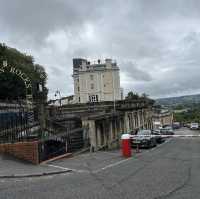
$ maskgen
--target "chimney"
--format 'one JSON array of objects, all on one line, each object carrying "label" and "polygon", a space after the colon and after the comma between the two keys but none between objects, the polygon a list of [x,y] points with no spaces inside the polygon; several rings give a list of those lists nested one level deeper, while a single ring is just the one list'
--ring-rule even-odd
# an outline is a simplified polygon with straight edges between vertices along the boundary
[{"label": "chimney", "polygon": [[112,59],[107,59],[109,58],[105,59],[106,67],[108,68],[112,68]]}]

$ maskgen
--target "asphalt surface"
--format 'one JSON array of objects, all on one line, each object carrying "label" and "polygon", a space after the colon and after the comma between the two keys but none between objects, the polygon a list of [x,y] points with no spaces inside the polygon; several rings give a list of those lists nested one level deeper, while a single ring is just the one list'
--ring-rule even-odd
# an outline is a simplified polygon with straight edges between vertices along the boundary
[{"label": "asphalt surface", "polygon": [[64,169],[66,170],[60,168],[52,167],[49,166],[44,164],[40,165],[34,165],[25,161],[20,161],[20,160],[10,156],[6,155],[0,155],[0,178],[8,178],[15,177],[34,176],[46,175],[48,174],[50,175],[55,174],[60,172],[61,173],[65,171],[67,171],[67,169]]},{"label": "asphalt surface", "polygon": [[[37,199],[66,198],[90,199],[99,198],[105,199],[109,198],[138,199],[163,199],[167,198],[174,199],[188,199],[192,198],[196,199],[200,198],[200,191],[199,187],[200,181],[200,138],[189,138],[184,137],[180,138],[172,138],[163,144],[150,150],[145,150],[129,159],[125,159],[121,158],[117,151],[111,152],[100,152],[95,156],[87,154],[73,159],[64,161],[57,161],[47,166],[63,169],[69,167],[74,171],[69,173],[51,176],[19,179],[0,179],[0,198],[7,199],[5,198],[13,199],[18,198],[22,199],[33,198]],[[176,134],[199,134],[199,131],[192,131],[185,129],[181,129]]]}]

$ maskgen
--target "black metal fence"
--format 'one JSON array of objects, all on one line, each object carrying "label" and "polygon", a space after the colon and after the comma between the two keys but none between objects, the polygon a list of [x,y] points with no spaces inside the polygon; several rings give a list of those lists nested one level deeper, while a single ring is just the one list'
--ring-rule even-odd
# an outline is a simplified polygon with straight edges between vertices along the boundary
[{"label": "black metal fence", "polygon": [[49,120],[47,123],[47,131],[50,133],[51,137],[54,137],[66,143],[66,151],[69,152],[73,152],[89,146],[89,142],[88,129],[86,128],[82,128],[82,126],[81,121],[76,119],[77,120],[66,118],[67,119],[61,118],[61,120],[51,121]]},{"label": "black metal fence", "polygon": [[[67,153],[72,153],[86,148],[89,147],[89,139],[87,135],[89,130],[81,127],[74,126],[73,122],[71,121],[65,121],[65,125],[62,124],[57,121],[52,121],[48,120],[47,123],[47,128],[45,129],[46,135],[45,134],[41,140],[40,138],[39,149],[39,161],[41,162],[57,156],[60,155]],[[75,128],[70,128],[73,127]]]},{"label": "black metal fence", "polygon": [[39,160],[40,162],[62,154],[75,152],[85,148],[89,147],[88,129],[82,127],[81,119],[73,118],[59,117],[46,119],[46,128],[41,128],[38,119],[38,113],[34,108],[30,109],[25,103],[17,102],[8,103],[0,102],[0,143],[12,143],[28,141],[39,141],[39,146],[38,150],[39,154]]},{"label": "black metal fence", "polygon": [[29,108],[25,103],[19,102],[0,102],[0,143],[12,143],[21,141],[26,140],[34,139],[34,138],[39,130],[39,125],[38,121],[35,120],[34,111],[34,110]]}]

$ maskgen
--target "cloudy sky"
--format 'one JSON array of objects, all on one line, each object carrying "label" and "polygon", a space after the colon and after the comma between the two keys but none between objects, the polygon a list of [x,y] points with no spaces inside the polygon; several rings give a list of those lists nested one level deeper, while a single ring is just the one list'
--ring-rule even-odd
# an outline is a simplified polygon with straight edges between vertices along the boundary
[{"label": "cloudy sky", "polygon": [[48,73],[48,79],[49,95],[52,96],[58,88],[61,92],[62,96],[73,94],[72,67],[72,58],[77,57],[84,57],[92,60],[110,58],[117,60],[121,70],[121,85],[124,89],[126,93],[130,90],[140,93],[144,92],[148,94],[152,97],[157,97],[176,96],[184,94],[200,93],[200,0],[0,0],[0,41],[23,52],[33,55],[36,63],[43,65]]}]

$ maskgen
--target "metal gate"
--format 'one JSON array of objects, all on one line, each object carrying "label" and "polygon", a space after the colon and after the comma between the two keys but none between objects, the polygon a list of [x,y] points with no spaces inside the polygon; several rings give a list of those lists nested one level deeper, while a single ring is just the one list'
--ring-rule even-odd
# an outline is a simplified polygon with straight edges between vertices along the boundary
[{"label": "metal gate", "polygon": [[25,103],[17,101],[13,102],[0,102],[0,143],[11,143],[28,140],[33,139],[37,136],[37,130],[39,130],[39,124],[35,119],[34,112],[29,110]]}]

